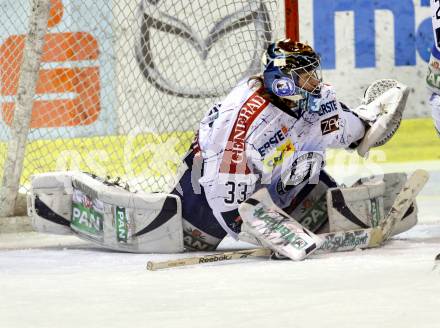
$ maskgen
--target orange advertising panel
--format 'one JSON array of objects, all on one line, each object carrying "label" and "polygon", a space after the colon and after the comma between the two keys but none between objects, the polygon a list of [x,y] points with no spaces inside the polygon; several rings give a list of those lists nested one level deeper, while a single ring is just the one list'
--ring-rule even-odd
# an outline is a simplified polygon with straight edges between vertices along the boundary
[{"label": "orange advertising panel", "polygon": [[[101,109],[100,100],[100,75],[98,66],[75,67],[75,63],[83,61],[96,61],[99,56],[99,46],[97,40],[88,32],[64,32],[62,33],[50,33],[46,35],[41,64],[50,63],[63,67],[58,67],[47,69],[40,69],[36,90],[37,97],[42,98],[36,100],[33,107],[31,124],[31,128],[82,126],[91,124],[97,120]],[[11,96],[10,100],[2,103],[2,117],[6,124],[11,125],[13,118],[15,105],[14,101],[17,94],[20,68],[23,56],[25,35],[12,35],[6,39],[0,48],[1,96]],[[49,21],[49,27],[58,23],[62,14],[61,1],[52,1],[51,17]]]}]

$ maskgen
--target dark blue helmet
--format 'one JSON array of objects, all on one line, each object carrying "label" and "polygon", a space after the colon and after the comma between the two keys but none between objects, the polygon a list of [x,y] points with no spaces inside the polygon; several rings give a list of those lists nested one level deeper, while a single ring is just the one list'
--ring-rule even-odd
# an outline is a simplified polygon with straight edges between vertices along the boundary
[{"label": "dark blue helmet", "polygon": [[269,45],[265,56],[264,81],[264,85],[267,92],[281,98],[285,98],[290,100],[299,102],[302,100],[308,102],[310,97],[320,97],[321,82],[320,61],[319,57],[313,49],[308,45],[288,39],[283,39]]}]

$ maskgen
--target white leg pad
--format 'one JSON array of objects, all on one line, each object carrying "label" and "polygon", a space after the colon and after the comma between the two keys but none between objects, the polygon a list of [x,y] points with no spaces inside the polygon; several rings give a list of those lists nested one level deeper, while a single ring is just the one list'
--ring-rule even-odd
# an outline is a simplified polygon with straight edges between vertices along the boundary
[{"label": "white leg pad", "polygon": [[71,181],[73,173],[69,172],[55,172],[40,174],[32,177],[31,185],[31,189],[27,195],[27,209],[34,229],[39,232],[63,235],[74,233],[70,227],[70,222],[72,210],[72,196],[73,190]]},{"label": "white leg pad", "polygon": [[[106,248],[121,251],[143,253],[157,252],[166,253],[183,252],[183,235],[181,209],[181,202],[178,196],[166,194],[160,194],[132,193],[118,186],[108,184],[87,174],[76,172],[63,172],[61,173],[50,173],[35,176],[32,181],[32,188],[29,196],[28,209],[37,230],[44,232],[64,232],[68,233],[70,228],[80,238],[91,241]],[[58,215],[70,223],[69,229],[64,223],[62,227],[52,219]],[[43,213],[37,207],[41,202],[53,212],[51,214]]]},{"label": "white leg pad", "polygon": [[[407,174],[403,173],[390,173],[384,175],[383,180],[385,182],[386,188],[384,196],[384,205],[385,213],[388,213],[392,206],[397,195],[407,180]],[[417,224],[418,218],[418,210],[416,200],[414,200],[412,205],[401,220],[396,223],[391,233],[391,236],[396,235],[408,230]]]},{"label": "white leg pad", "polygon": [[377,226],[381,220],[385,218],[384,209],[384,201],[383,197],[385,190],[385,183],[380,181],[373,183],[369,183],[359,186],[347,188],[337,187],[339,188],[332,188],[327,191],[327,203],[329,218],[329,222],[330,232],[346,231],[350,230],[363,229],[373,226]]},{"label": "white leg pad", "polygon": [[[364,182],[360,180],[351,187],[347,188],[343,187],[329,189],[327,192],[327,203],[329,218],[330,232],[344,231],[370,227],[375,227],[383,220],[390,210],[397,196],[407,179],[406,173],[390,173],[380,177],[371,177]],[[390,235],[395,235],[408,230],[414,226],[417,222],[417,206],[415,200],[413,204],[402,219],[401,221],[397,222]]]}]

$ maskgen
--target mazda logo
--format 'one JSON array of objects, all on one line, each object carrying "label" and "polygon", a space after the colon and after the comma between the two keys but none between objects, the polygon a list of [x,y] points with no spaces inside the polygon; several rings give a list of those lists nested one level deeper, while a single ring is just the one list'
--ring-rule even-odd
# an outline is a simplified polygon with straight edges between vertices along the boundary
[{"label": "mazda logo", "polygon": [[[140,36],[136,45],[136,59],[143,75],[149,83],[162,92],[179,97],[194,98],[203,98],[216,97],[226,94],[235,83],[246,77],[259,72],[262,54],[272,39],[271,26],[269,13],[262,1],[249,0],[240,8],[234,7],[235,12],[227,14],[216,21],[208,22],[213,26],[206,37],[200,36],[208,27],[202,23],[198,18],[196,26],[192,26],[172,15],[163,4],[167,0],[143,0],[138,7],[140,23]],[[232,36],[235,44],[223,40]],[[195,16],[208,19],[200,13],[191,13]],[[192,5],[188,4],[183,11],[191,10]],[[245,28],[250,25],[254,26],[250,29]],[[204,0],[208,5],[210,0]]]}]

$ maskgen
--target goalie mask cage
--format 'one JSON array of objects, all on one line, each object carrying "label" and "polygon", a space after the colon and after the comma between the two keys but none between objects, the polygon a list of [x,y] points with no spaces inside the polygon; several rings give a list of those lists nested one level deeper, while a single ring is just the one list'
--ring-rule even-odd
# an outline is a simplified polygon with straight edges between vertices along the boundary
[{"label": "goalie mask cage", "polygon": [[205,112],[240,80],[261,71],[261,57],[269,42],[281,37],[298,38],[298,7],[297,0],[30,0],[0,0],[1,29],[0,58],[1,94],[0,144],[2,177],[0,201],[1,216],[12,215],[17,193],[28,191],[31,174],[62,170],[82,170],[102,176],[121,177],[135,189],[150,191],[169,191],[175,183],[179,165],[194,136],[199,121]]}]

